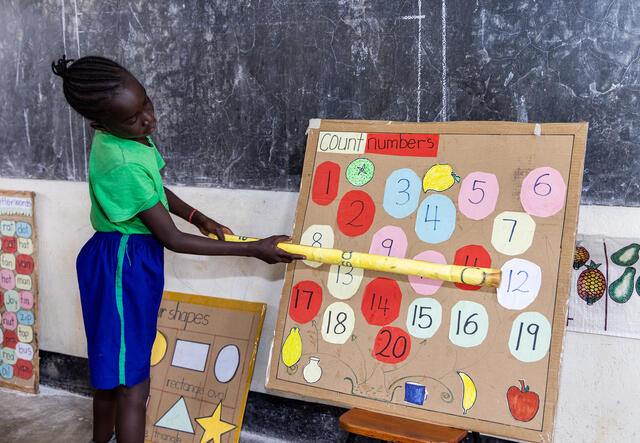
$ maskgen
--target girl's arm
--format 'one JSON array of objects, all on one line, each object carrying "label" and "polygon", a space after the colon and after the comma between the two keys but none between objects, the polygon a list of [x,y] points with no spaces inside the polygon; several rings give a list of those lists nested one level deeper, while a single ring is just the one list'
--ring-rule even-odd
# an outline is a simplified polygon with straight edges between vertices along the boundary
[{"label": "girl's arm", "polygon": [[138,216],[159,242],[166,248],[175,252],[203,255],[227,255],[256,257],[268,263],[284,262],[288,263],[295,259],[304,259],[304,256],[288,253],[277,247],[277,243],[291,240],[288,236],[281,235],[269,237],[258,241],[245,243],[227,242],[185,233],[177,229],[169,213],[162,204],[159,202],[152,207],[139,213]]},{"label": "girl's arm", "polygon": [[227,227],[211,219],[193,208],[182,200],[169,189],[164,187],[165,192],[169,206],[169,211],[194,225],[200,230],[203,235],[207,236],[211,233],[216,235],[220,239],[224,239],[224,234],[233,234],[233,232]]}]

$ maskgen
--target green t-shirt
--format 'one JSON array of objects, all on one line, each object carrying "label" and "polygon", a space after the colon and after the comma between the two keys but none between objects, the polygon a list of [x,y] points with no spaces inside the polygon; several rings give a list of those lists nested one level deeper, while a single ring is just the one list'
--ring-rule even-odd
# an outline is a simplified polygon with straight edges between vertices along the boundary
[{"label": "green t-shirt", "polygon": [[151,233],[137,216],[138,213],[152,207],[160,201],[168,209],[168,204],[159,170],[166,164],[149,137],[150,146],[131,140],[118,137],[103,131],[96,131],[93,139],[89,163],[89,189],[92,206],[90,217],[93,228],[97,231],[106,232],[118,231],[124,234],[147,234]]}]

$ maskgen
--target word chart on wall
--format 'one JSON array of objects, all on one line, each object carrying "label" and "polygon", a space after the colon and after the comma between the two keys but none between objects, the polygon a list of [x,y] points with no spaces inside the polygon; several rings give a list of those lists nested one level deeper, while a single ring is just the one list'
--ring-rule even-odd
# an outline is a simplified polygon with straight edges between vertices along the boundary
[{"label": "word chart on wall", "polygon": [[[562,346],[582,176],[587,124],[532,124],[495,122],[415,123],[323,120],[309,131],[294,237],[300,244],[345,250],[341,265],[330,265],[304,261],[289,264],[281,300],[267,382],[269,388],[413,419],[521,439],[550,440],[557,396],[559,360]],[[349,261],[350,252],[363,252],[447,264],[502,269],[502,282],[498,289],[357,269]]]},{"label": "word chart on wall", "polygon": [[266,304],[171,292],[165,292],[159,309],[157,331],[151,355],[151,377],[150,396],[146,415],[145,442],[178,442],[205,443],[211,441],[222,443],[238,442],[247,397],[266,308]]},{"label": "word chart on wall", "polygon": [[1,240],[0,263],[0,386],[37,394],[39,383],[39,364],[37,337],[37,244],[34,220],[34,192],[0,191],[0,230]]}]

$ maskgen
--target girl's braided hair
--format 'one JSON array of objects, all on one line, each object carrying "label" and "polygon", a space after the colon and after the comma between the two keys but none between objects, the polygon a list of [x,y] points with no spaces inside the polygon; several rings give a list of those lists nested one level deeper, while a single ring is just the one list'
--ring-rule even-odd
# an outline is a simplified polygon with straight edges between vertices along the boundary
[{"label": "girl's braided hair", "polygon": [[124,75],[129,72],[117,63],[107,58],[96,56],[87,56],[76,60],[67,58],[64,54],[57,62],[52,62],[52,70],[54,74],[62,77],[64,95],[70,106],[87,119],[94,121],[99,121],[103,108],[104,101],[111,98],[117,90],[123,83]]}]

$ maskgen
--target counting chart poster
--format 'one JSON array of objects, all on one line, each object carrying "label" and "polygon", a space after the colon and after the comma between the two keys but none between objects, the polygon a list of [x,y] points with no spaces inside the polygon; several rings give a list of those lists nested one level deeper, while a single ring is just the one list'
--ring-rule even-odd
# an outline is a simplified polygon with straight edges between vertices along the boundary
[{"label": "counting chart poster", "polygon": [[[341,266],[297,261],[287,268],[267,379],[267,387],[351,407],[358,407],[408,418],[526,440],[551,440],[557,396],[558,376],[570,281],[588,123],[540,124],[494,122],[415,123],[323,120],[309,132],[293,240],[303,244],[345,250]],[[450,264],[502,269],[502,283],[498,289],[351,268],[349,250]]]},{"label": "counting chart poster", "polygon": [[39,368],[37,314],[38,310],[37,297],[37,243],[34,219],[34,193],[26,191],[0,191],[0,230],[1,240],[0,263],[0,386],[37,394],[39,386]]}]

